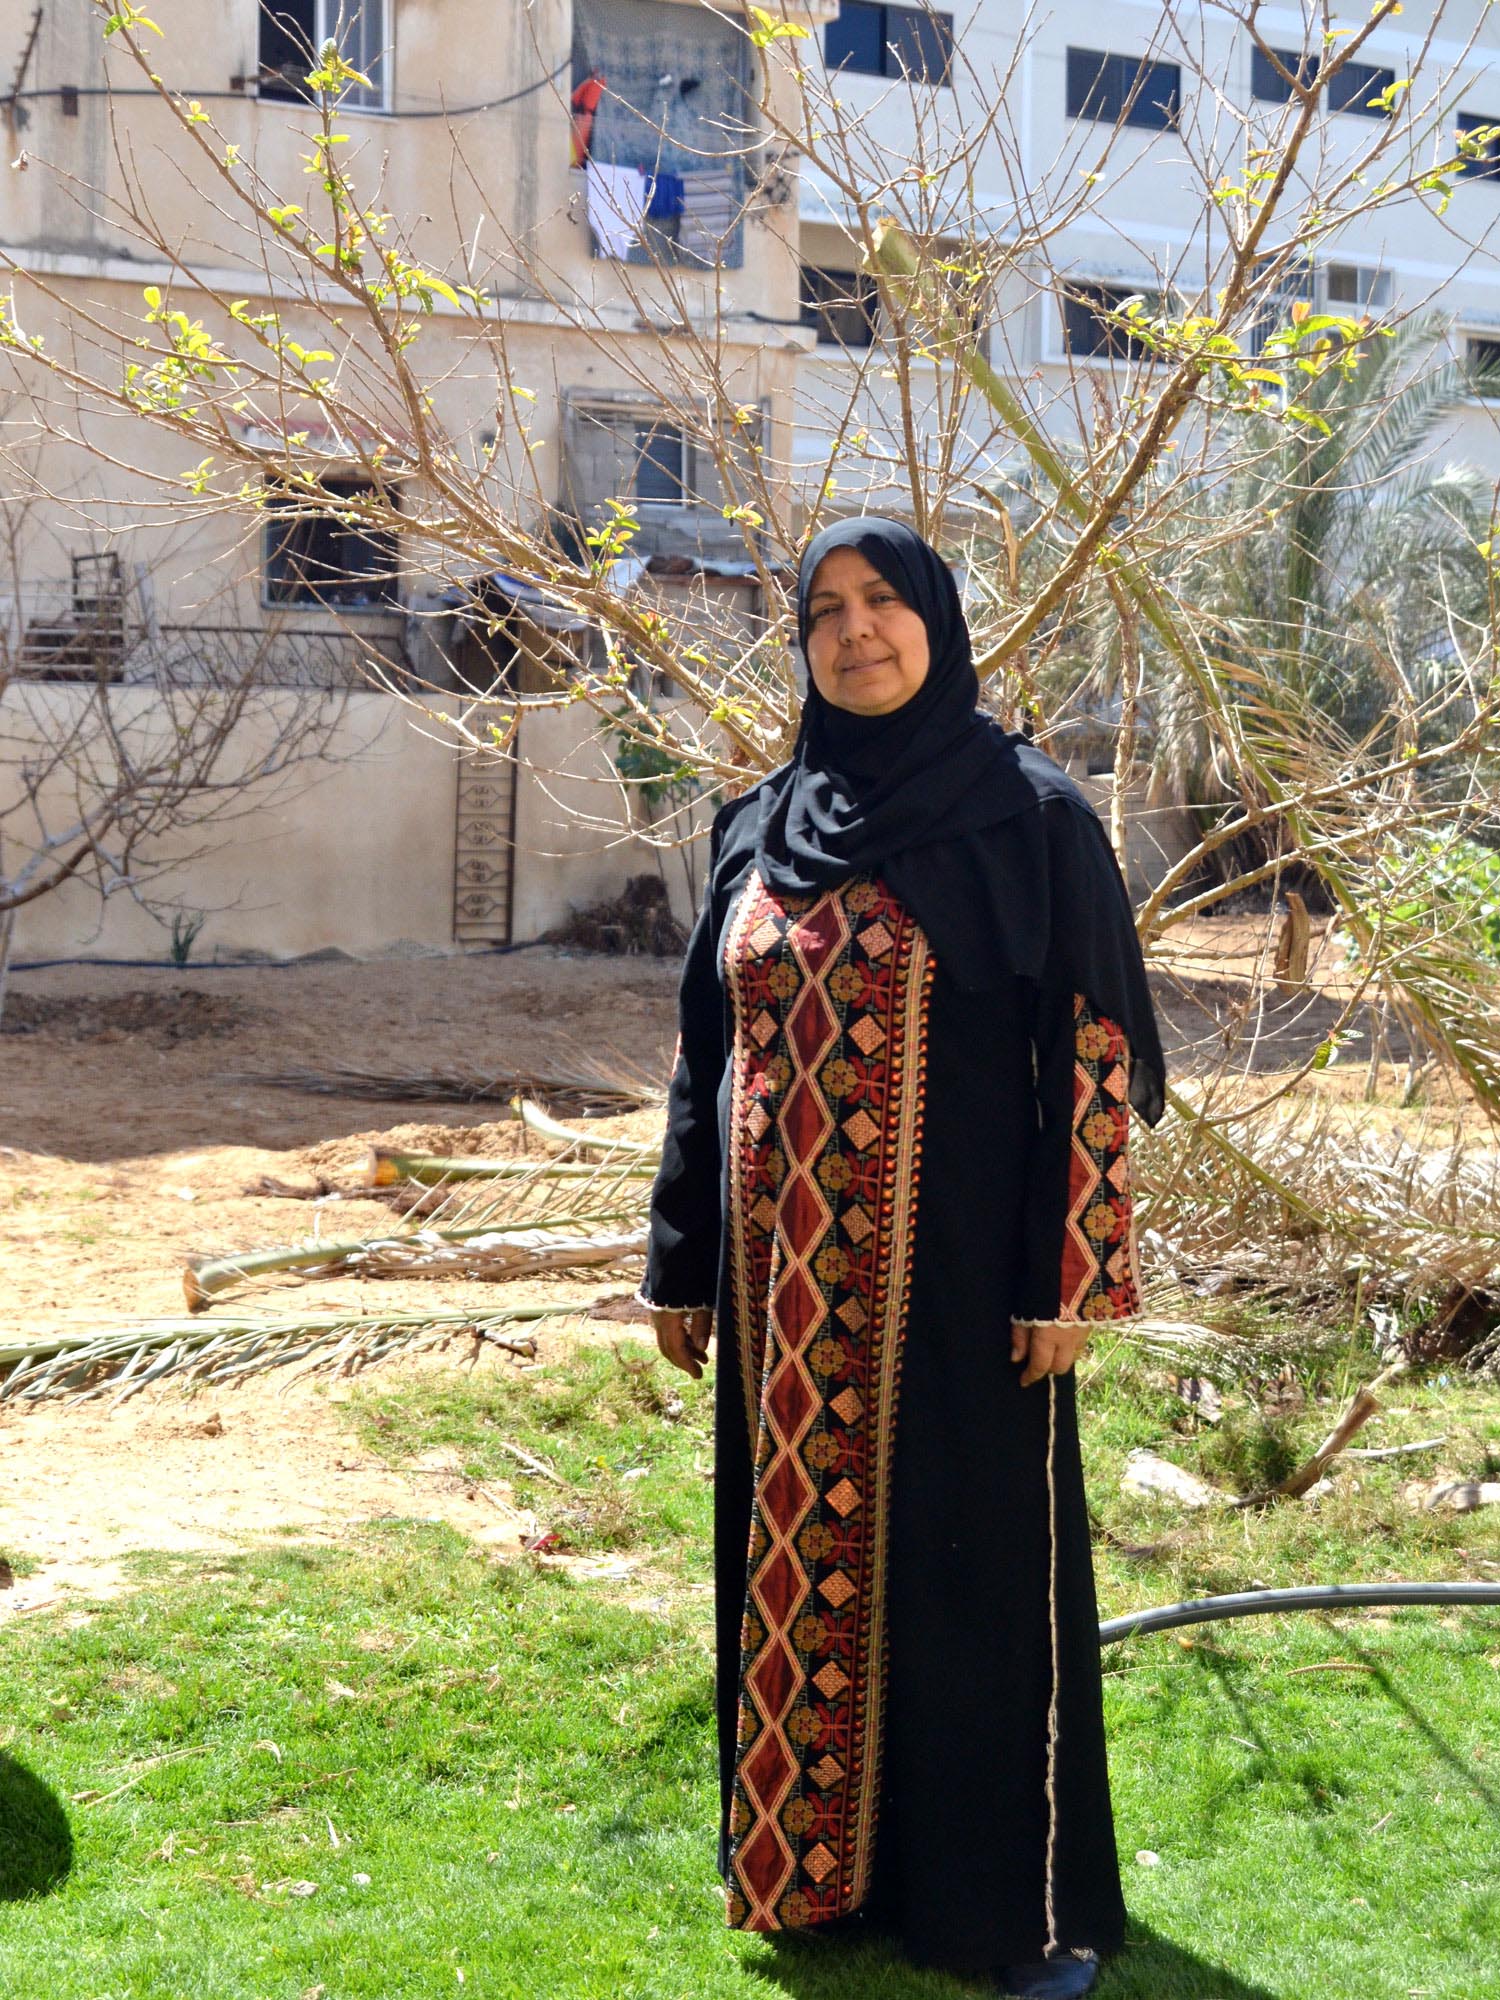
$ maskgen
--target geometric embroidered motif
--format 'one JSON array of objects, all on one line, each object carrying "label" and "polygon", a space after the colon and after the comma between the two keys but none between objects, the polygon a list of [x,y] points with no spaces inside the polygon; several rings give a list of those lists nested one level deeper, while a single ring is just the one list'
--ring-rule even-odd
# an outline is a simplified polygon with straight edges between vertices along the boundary
[{"label": "geometric embroidered motif", "polygon": [[740,1678],[739,1741],[731,1816],[727,1918],[732,1927],[761,1931],[818,1924],[855,1910],[868,1894],[881,1770],[886,1644],[886,1558],[892,1445],[920,1166],[926,1008],[934,965],[924,934],[878,880],[862,876],[818,897],[774,897],[752,873],[738,901],[724,944],[724,969],[734,1017],[728,1163],[729,1270],[755,1476]]},{"label": "geometric embroidered motif", "polygon": [[1129,1118],[1128,1106],[1129,1046],[1123,1030],[1114,1021],[1096,1013],[1083,994],[1074,994],[1074,1099],[1059,1319],[1070,1321],[1099,1321],[1129,1317],[1140,1312],[1140,1292],[1128,1158]]}]

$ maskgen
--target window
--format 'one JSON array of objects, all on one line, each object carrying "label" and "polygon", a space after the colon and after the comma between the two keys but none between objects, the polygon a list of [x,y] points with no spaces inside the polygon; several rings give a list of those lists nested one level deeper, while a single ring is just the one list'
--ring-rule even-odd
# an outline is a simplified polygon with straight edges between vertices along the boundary
[{"label": "window", "polygon": [[371,80],[371,89],[353,85],[345,101],[359,108],[381,110],[388,108],[387,0],[261,0],[258,95],[271,100],[301,102],[308,97],[306,81],[322,43],[335,38],[346,60]]},{"label": "window", "polygon": [[1181,73],[1177,64],[1069,47],[1066,65],[1067,116],[1153,129],[1169,129],[1177,124],[1180,109]]},{"label": "window", "polygon": [[[1500,136],[1487,141],[1478,157],[1465,159],[1460,170],[1468,178],[1500,178]],[[1469,113],[1459,113],[1456,130],[1460,136],[1478,131],[1500,128],[1500,119]]]},{"label": "window", "polygon": [[712,454],[699,452],[692,430],[677,411],[625,399],[598,400],[567,397],[563,427],[562,510],[589,525],[602,516],[606,500],[632,501],[649,508],[691,508],[715,501]]},{"label": "window", "polygon": [[878,324],[878,287],[872,274],[802,265],[800,272],[800,323],[816,330],[819,344],[834,344],[846,348],[867,348],[873,344]]},{"label": "window", "polygon": [[1470,381],[1472,393],[1486,400],[1500,400],[1500,335],[1466,337],[1464,345],[1464,366]]},{"label": "window", "polygon": [[634,498],[643,503],[685,504],[689,497],[685,477],[685,463],[688,453],[680,426],[656,422],[637,426],[635,434],[636,461],[634,485]]},{"label": "window", "polygon": [[841,0],[839,16],[825,31],[825,59],[829,69],[942,85],[950,84],[954,48],[953,15],[904,6],[871,4],[871,0]]},{"label": "window", "polygon": [[1344,314],[1372,316],[1390,305],[1392,294],[1391,273],[1379,267],[1336,262],[1317,266],[1305,262],[1286,271],[1274,291],[1266,295],[1247,339],[1251,355],[1264,354],[1266,342],[1274,335],[1287,333],[1294,326],[1293,307],[1300,303],[1319,310],[1326,308]]},{"label": "window", "polygon": [[[1395,70],[1352,61],[1331,78],[1328,88],[1329,109],[1373,117],[1388,116],[1391,108],[1370,102],[1395,86]],[[1252,51],[1252,95],[1260,101],[1285,104],[1292,100],[1291,86],[1264,51],[1257,48]],[[1304,81],[1316,81],[1321,69],[1320,57],[1308,52],[1279,49],[1273,53],[1284,70]]]},{"label": "window", "polygon": [[[265,598],[271,604],[321,605],[343,608],[379,608],[395,601],[397,588],[397,538],[392,533],[371,531],[328,514],[305,512],[307,502],[289,495],[269,503],[265,553]],[[377,490],[369,481],[328,477],[322,483],[329,495],[354,499]]]},{"label": "window", "polygon": [[1329,263],[1324,272],[1323,296],[1328,305],[1378,310],[1389,304],[1391,292],[1390,273],[1382,269],[1342,263]]},{"label": "window", "polygon": [[[1139,339],[1108,317],[1129,299],[1142,297],[1140,290],[1125,285],[1085,284],[1071,285],[1062,297],[1062,319],[1065,352],[1073,358],[1099,357],[1129,360],[1149,358],[1152,351]],[[1145,302],[1149,310],[1155,302],[1148,297]]]}]

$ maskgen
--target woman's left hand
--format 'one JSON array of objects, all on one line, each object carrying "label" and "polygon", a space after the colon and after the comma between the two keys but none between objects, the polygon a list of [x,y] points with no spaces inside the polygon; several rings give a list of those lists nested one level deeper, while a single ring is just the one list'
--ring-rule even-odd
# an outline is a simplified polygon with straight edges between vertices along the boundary
[{"label": "woman's left hand", "polygon": [[1028,1386],[1050,1375],[1062,1375],[1071,1371],[1092,1330],[1090,1323],[1051,1321],[1029,1322],[1012,1320],[1012,1361],[1025,1364],[1021,1378],[1021,1386]]}]

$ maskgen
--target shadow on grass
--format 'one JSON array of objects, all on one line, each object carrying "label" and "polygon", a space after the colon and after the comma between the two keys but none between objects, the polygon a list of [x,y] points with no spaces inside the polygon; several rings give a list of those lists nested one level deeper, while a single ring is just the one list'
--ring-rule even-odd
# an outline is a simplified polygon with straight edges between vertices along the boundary
[{"label": "shadow on grass", "polygon": [[[906,1964],[886,1940],[849,1931],[836,1936],[782,1935],[771,1940],[768,1955],[746,1968],[767,1985],[799,2000],[846,2000],[851,1993],[879,1993],[887,2000],[974,2000],[977,1995],[998,1993],[999,1989]],[[1132,1924],[1125,1948],[1102,1969],[1093,2000],[1284,2000],[1267,1988],[1238,1979],[1232,1973],[1138,1924]]]},{"label": "shadow on grass", "polygon": [[1400,1689],[1387,1663],[1360,1643],[1353,1635],[1345,1631],[1340,1634],[1342,1647],[1365,1667],[1386,1697],[1412,1725],[1434,1755],[1454,1777],[1486,1806],[1492,1818],[1500,1822],[1500,1791],[1473,1767],[1472,1763]]},{"label": "shadow on grass", "polygon": [[72,1867],[73,1847],[71,1831],[62,1803],[54,1792],[22,1764],[0,1752],[0,1901],[19,1901],[49,1893],[64,1881]]}]

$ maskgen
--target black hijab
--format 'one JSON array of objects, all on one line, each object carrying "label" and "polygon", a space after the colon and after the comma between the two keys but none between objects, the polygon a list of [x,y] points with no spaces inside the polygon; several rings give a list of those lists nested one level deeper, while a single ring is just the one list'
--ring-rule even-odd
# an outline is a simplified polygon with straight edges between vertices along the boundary
[{"label": "black hijab", "polygon": [[779,895],[817,894],[861,872],[878,873],[926,931],[940,968],[966,991],[988,990],[1010,975],[1081,992],[1124,1028],[1133,1053],[1131,1102],[1153,1125],[1163,1112],[1165,1069],[1129,899],[1103,828],[1083,794],[1049,758],[980,713],[969,633],[953,575],[936,551],[904,522],[864,516],[838,523],[817,534],[802,555],[797,584],[798,636],[806,655],[811,585],[821,561],[836,548],[855,548],[923,619],[929,642],[929,672],[914,696],[888,715],[862,716],[829,705],[809,680],[793,759],[762,786],[755,864],[766,886]]}]

